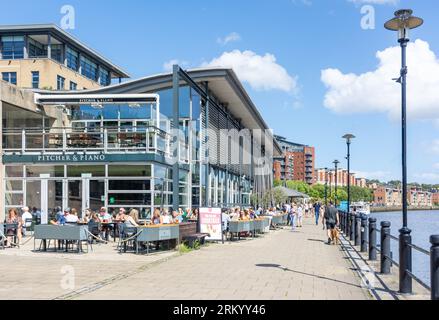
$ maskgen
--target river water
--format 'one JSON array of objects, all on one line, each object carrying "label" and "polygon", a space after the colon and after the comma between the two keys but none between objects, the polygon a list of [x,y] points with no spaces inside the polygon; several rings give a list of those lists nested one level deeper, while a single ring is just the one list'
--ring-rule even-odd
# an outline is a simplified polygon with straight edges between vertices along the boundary
[{"label": "river water", "polygon": [[[430,236],[434,234],[439,234],[439,211],[410,211],[408,214],[408,225],[412,232],[412,243],[420,247],[429,251],[431,246],[430,241]],[[418,277],[429,285],[430,285],[430,261],[428,256],[415,250],[412,251],[413,261],[413,273]],[[400,228],[402,227],[402,212],[384,212],[382,213],[372,213],[371,216],[377,218],[377,225],[380,229],[380,221],[387,221],[391,222],[391,234],[398,237]],[[394,260],[399,261],[398,243],[392,239],[391,242],[391,248]],[[378,234],[377,242],[379,243],[379,234]]]}]

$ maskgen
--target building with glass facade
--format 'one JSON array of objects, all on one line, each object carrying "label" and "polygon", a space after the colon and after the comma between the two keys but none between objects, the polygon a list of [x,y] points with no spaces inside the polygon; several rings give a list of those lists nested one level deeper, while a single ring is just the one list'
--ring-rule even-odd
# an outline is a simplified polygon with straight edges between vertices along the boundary
[{"label": "building with glass facade", "polygon": [[76,90],[92,89],[110,85],[113,79],[129,78],[128,74],[119,67],[54,24],[38,24],[34,25],[22,25],[0,26],[0,71],[3,80],[23,88],[35,88],[55,90],[62,90],[72,88]]},{"label": "building with glass facade", "polygon": [[2,180],[1,215],[9,208],[34,207],[52,214],[57,206],[75,208],[79,211],[89,208],[95,210],[102,206],[115,210],[120,207],[140,209],[142,217],[148,218],[154,208],[249,206],[252,193],[260,196],[273,185],[272,158],[281,154],[281,150],[274,140],[271,132],[232,69],[218,68],[197,69],[185,72],[175,65],[172,73],[161,74],[97,89],[78,92],[16,89],[8,83],[1,83],[0,108],[2,115],[1,156],[0,176]]}]

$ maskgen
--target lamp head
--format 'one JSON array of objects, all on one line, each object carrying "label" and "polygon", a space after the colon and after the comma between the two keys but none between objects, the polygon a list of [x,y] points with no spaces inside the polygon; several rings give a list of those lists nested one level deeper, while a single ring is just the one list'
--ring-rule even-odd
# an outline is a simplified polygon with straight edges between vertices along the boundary
[{"label": "lamp head", "polygon": [[352,134],[347,134],[345,135],[341,138],[346,139],[347,144],[348,143],[351,143],[352,139],[357,138]]},{"label": "lamp head", "polygon": [[398,31],[398,40],[409,40],[409,33],[410,29],[415,29],[423,24],[423,19],[418,17],[412,16],[413,12],[411,9],[402,9],[395,12],[395,18],[388,21],[384,25],[386,29],[393,31]]},{"label": "lamp head", "polygon": [[336,160],[332,163],[336,166],[338,166],[339,163],[341,163],[337,160]]}]

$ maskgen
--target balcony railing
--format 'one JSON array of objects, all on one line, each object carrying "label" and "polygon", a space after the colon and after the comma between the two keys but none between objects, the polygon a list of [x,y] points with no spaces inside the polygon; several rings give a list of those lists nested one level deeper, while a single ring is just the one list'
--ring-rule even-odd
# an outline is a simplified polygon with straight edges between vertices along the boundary
[{"label": "balcony railing", "polygon": [[[3,133],[3,153],[8,154],[14,153],[29,154],[42,153],[51,154],[77,152],[131,153],[157,153],[171,158],[171,143],[172,137],[164,131],[154,126],[140,128],[130,127],[118,127],[105,128],[94,130],[80,130],[72,128],[51,128],[46,130],[38,129],[25,129],[21,130],[13,129],[5,129]],[[184,161],[188,161],[190,150],[184,141],[180,141],[180,158]]]}]

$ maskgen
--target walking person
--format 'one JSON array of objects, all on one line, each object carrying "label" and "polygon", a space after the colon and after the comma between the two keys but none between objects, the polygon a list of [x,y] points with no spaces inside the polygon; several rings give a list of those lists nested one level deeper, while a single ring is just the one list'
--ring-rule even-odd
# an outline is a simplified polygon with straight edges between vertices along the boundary
[{"label": "walking person", "polygon": [[297,208],[297,226],[298,228],[302,228],[303,226],[303,214],[304,214],[303,210],[303,206],[301,205],[300,204]]},{"label": "walking person", "polygon": [[293,231],[295,231],[296,227],[295,222],[296,222],[295,215],[296,214],[295,210],[295,206],[293,203],[290,208],[289,215],[289,219],[291,224],[292,230]]},{"label": "walking person", "polygon": [[320,210],[321,206],[319,202],[316,202],[314,205],[314,211],[316,226],[318,226],[319,222]]},{"label": "walking person", "polygon": [[339,218],[338,211],[334,206],[334,205],[331,201],[325,211],[324,218],[324,219],[326,223],[328,238],[328,240],[327,244],[329,245],[333,242],[337,241],[337,238],[335,234],[336,232],[336,228],[339,222]]}]

